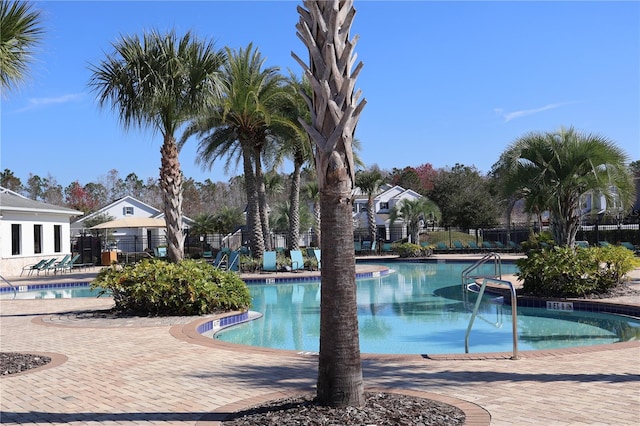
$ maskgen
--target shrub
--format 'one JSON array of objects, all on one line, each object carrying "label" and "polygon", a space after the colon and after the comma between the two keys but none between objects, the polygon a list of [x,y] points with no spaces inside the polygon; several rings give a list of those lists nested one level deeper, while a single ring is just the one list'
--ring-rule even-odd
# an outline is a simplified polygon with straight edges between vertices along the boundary
[{"label": "shrub", "polygon": [[523,293],[543,297],[580,297],[589,294],[602,294],[621,283],[625,275],[637,265],[638,261],[629,250],[623,250],[619,247],[594,248],[581,248],[573,249],[564,245],[548,250],[528,252],[528,257],[516,261],[520,272],[516,274],[523,280]]},{"label": "shrub", "polygon": [[419,245],[411,243],[394,243],[392,246],[392,250],[397,253],[398,253],[399,257],[404,258],[427,257],[432,254],[432,249],[428,247],[423,247]]},{"label": "shrub", "polygon": [[128,313],[165,316],[170,315],[199,315],[212,313],[222,310],[243,310],[248,308],[251,302],[249,291],[245,283],[233,272],[221,271],[203,261],[186,259],[178,263],[171,263],[156,259],[146,259],[136,264],[121,267],[114,266],[103,269],[92,283],[90,287],[101,289],[100,295],[109,290],[114,298],[116,310]]}]

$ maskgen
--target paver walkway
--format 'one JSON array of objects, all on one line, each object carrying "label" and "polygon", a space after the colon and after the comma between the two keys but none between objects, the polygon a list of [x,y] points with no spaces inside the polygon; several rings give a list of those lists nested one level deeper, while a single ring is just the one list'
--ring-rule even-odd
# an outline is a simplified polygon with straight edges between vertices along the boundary
[{"label": "paver walkway", "polygon": [[[1,424],[148,425],[202,425],[201,418],[219,407],[276,392],[295,392],[312,389],[316,379],[316,358],[283,352],[261,351],[239,346],[194,343],[176,336],[174,323],[131,323],[114,326],[99,322],[67,321],[59,313],[77,310],[110,308],[111,299],[0,300],[0,352],[49,352],[66,356],[58,366],[0,378]],[[640,418],[640,341],[573,351],[521,352],[522,359],[430,360],[417,357],[366,357],[363,362],[366,386],[424,391],[461,399],[478,405],[491,413],[491,425],[637,425]],[[628,297],[618,302],[640,304],[639,297]]]}]

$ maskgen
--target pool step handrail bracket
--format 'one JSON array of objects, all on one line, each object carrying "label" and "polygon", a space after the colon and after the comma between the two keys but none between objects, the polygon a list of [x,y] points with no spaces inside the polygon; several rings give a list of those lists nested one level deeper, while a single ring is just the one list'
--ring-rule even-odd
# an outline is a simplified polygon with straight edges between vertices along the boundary
[{"label": "pool step handrail bracket", "polygon": [[513,346],[513,353],[511,359],[515,360],[519,359],[518,352],[517,316],[517,298],[515,286],[509,281],[492,278],[484,278],[482,284],[479,290],[475,304],[465,335],[465,353],[469,353],[469,336],[483,296],[488,282],[509,287],[511,294],[512,322]]},{"label": "pool step handrail bracket", "polygon": [[14,300],[17,296],[17,288],[9,281],[1,275],[0,276],[0,280],[4,281],[13,291],[14,295]]}]

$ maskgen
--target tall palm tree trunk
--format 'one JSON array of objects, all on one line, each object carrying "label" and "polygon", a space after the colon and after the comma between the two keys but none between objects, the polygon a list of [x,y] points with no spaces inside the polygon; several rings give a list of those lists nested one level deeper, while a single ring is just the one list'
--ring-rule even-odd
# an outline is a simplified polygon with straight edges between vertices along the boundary
[{"label": "tall palm tree trunk", "polygon": [[271,246],[272,244],[270,236],[269,219],[268,205],[264,175],[262,168],[261,157],[261,153],[259,149],[256,149],[254,153],[255,173],[256,186],[258,201],[259,220],[263,239],[263,243],[265,250],[271,250]]},{"label": "tall palm tree trunk", "polygon": [[377,233],[376,232],[377,229],[376,224],[375,208],[374,201],[371,196],[368,201],[368,229],[369,237],[372,242],[376,240]]},{"label": "tall palm tree trunk", "polygon": [[184,253],[184,239],[182,225],[182,183],[183,177],[180,167],[177,144],[174,137],[167,135],[161,148],[160,184],[162,189],[163,205],[163,210],[165,217],[166,226],[167,252],[169,259],[173,262],[177,262],[183,259]]},{"label": "tall palm tree trunk", "polygon": [[289,199],[290,203],[289,216],[289,226],[287,240],[288,250],[299,250],[300,221],[300,215],[299,211],[300,205],[300,193],[301,171],[301,167],[304,160],[299,159],[300,155],[296,153],[294,161],[294,169],[292,174],[290,195]]},{"label": "tall palm tree trunk", "polygon": [[256,183],[252,161],[252,157],[251,150],[243,145],[243,167],[245,178],[245,182],[247,197],[247,226],[249,234],[251,251],[253,256],[260,259],[265,249],[262,228],[260,221]]},{"label": "tall palm tree trunk", "polygon": [[332,406],[363,406],[365,401],[359,343],[355,277],[355,262],[352,217],[352,190],[356,181],[352,145],[355,129],[365,100],[358,101],[360,93],[352,93],[362,62],[352,72],[354,40],[349,40],[349,33],[355,12],[352,0],[304,0],[305,9],[299,6],[300,20],[296,26],[299,38],[304,42],[309,52],[310,62],[309,67],[293,53],[294,57],[303,68],[313,90],[313,98],[301,93],[311,108],[312,124],[300,121],[314,141],[316,146],[315,159],[320,194],[323,261],[321,276],[321,296],[320,347],[317,388],[317,396],[320,404]]}]

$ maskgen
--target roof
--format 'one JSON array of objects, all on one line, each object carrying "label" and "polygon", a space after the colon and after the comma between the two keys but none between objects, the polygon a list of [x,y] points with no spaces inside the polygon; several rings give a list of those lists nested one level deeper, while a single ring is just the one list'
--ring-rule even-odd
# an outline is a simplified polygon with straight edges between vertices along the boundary
[{"label": "roof", "polygon": [[30,199],[3,187],[0,187],[0,211],[32,212],[62,214],[70,216],[83,215],[82,211],[75,210]]}]

